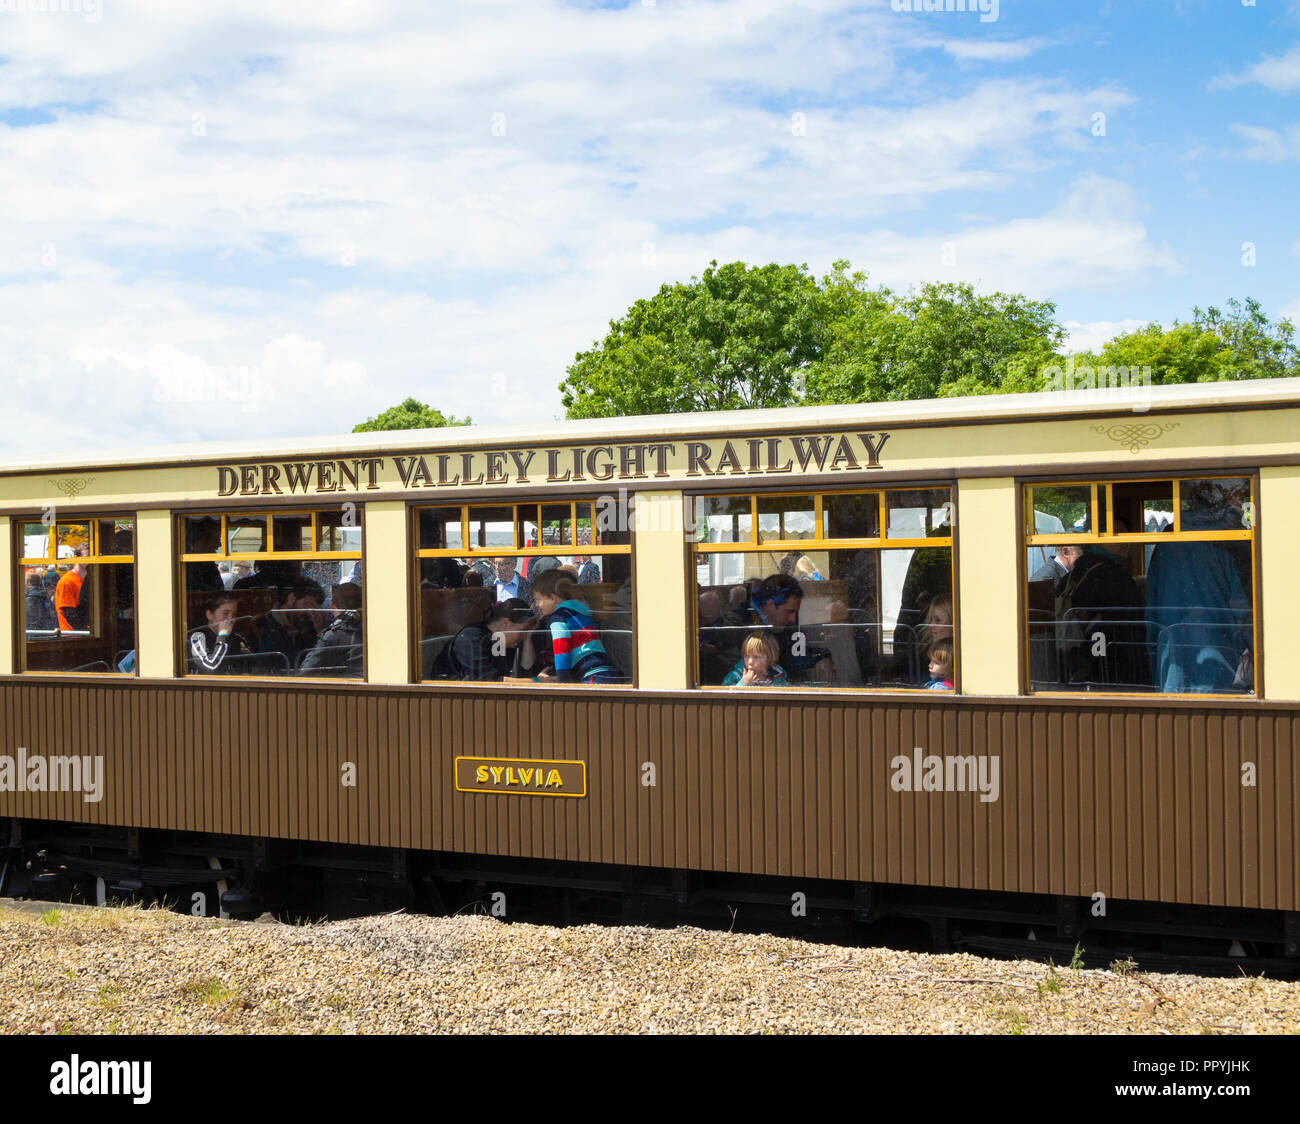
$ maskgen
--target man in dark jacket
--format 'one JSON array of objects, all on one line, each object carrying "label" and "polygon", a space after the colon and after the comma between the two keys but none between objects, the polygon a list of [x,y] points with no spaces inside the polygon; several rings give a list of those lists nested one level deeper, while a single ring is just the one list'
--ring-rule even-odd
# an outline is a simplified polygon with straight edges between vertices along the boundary
[{"label": "man in dark jacket", "polygon": [[527,602],[521,599],[510,599],[495,604],[485,619],[462,628],[450,642],[435,667],[434,677],[479,682],[498,682],[510,675],[520,675],[531,671],[534,660],[529,658],[531,625],[535,617]]},{"label": "man in dark jacket", "polygon": [[321,675],[360,678],[364,673],[363,640],[361,616],[362,592],[360,587],[352,583],[344,583],[333,587],[331,607],[336,614],[334,620],[320,635],[315,644],[302,659],[298,672],[305,676]]},{"label": "man in dark jacket", "polygon": [[324,589],[314,580],[305,578],[280,592],[281,596],[274,609],[267,612],[257,624],[255,646],[257,651],[273,657],[283,657],[283,661],[276,658],[267,661],[267,671],[272,674],[282,674],[297,666],[304,652],[311,650],[318,640],[318,621],[324,618],[323,606],[325,599]]}]

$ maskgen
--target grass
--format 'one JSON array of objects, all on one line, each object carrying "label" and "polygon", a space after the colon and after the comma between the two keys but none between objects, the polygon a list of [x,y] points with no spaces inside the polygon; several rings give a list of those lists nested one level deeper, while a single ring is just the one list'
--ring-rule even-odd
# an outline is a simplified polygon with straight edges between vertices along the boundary
[{"label": "grass", "polygon": [[41,912],[41,922],[48,925],[54,926],[59,924],[63,917],[64,911],[55,908]]},{"label": "grass", "polygon": [[1027,1025],[1027,1021],[1024,1015],[1018,1010],[1007,1010],[998,1012],[998,1016],[1006,1021],[1009,1035],[1022,1035]]},{"label": "grass", "polygon": [[212,977],[208,981],[191,983],[188,988],[189,992],[204,1003],[213,1004],[227,1002],[232,998],[234,993],[223,981],[216,977]]}]

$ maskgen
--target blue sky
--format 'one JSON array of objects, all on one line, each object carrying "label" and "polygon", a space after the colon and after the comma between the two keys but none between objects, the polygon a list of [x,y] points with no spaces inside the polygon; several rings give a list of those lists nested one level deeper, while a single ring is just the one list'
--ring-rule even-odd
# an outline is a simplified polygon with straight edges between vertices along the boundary
[{"label": "blue sky", "polygon": [[[52,451],[338,432],[410,394],[480,422],[548,420],[561,414],[557,386],[568,363],[634,301],[717,260],[804,262],[819,273],[841,256],[891,286],[958,279],[1054,301],[1076,344],[1097,344],[1117,331],[1246,295],[1300,320],[1300,233],[1294,184],[1300,165],[1300,3],[1287,0],[998,1],[997,13],[897,11],[903,0],[635,0],[629,3],[481,0],[471,5],[407,5],[392,0],[164,5],[158,0],[5,0],[0,8],[0,366],[11,393],[10,449]],[[59,402],[58,442],[50,438],[49,406]]]}]

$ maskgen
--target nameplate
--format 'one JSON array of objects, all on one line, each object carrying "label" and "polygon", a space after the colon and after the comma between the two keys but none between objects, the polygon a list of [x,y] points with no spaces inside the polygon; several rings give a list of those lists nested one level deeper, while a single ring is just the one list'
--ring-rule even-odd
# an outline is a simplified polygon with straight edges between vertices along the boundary
[{"label": "nameplate", "polygon": [[457,791],[581,797],[586,795],[586,769],[584,761],[504,758],[457,756],[455,760],[455,783]]}]

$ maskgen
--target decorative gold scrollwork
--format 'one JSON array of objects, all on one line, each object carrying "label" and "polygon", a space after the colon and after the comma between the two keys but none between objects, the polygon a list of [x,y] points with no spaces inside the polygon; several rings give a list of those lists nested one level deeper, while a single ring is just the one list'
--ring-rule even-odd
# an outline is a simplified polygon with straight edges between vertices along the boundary
[{"label": "decorative gold scrollwork", "polygon": [[72,477],[56,480],[52,479],[48,481],[52,486],[68,499],[74,499],[90,485],[97,478],[92,477]]},{"label": "decorative gold scrollwork", "polygon": [[1158,423],[1154,422],[1131,422],[1107,426],[1093,425],[1092,429],[1114,441],[1128,446],[1131,453],[1135,454],[1171,430],[1180,426],[1179,422]]}]

